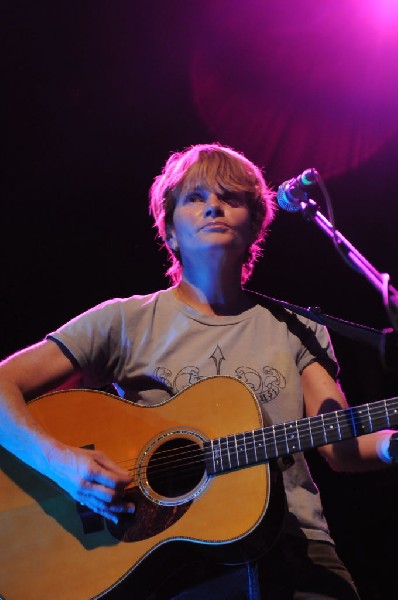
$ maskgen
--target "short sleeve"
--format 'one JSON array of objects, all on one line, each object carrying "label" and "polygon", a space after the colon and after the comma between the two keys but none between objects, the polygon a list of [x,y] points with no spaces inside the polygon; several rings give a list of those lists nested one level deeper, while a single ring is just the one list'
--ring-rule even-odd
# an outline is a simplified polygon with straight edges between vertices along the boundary
[{"label": "short sleeve", "polygon": [[119,299],[114,299],[101,304],[76,317],[48,335],[47,339],[54,341],[71,361],[81,369],[83,376],[83,385],[88,387],[97,388],[102,387],[111,383],[122,353],[122,334],[123,328],[122,323],[123,319]]},{"label": "short sleeve", "polygon": [[300,334],[301,347],[297,356],[297,365],[300,375],[308,365],[314,362],[319,362],[331,376],[336,381],[339,371],[339,366],[336,358],[328,331],[324,326],[305,318],[297,317],[301,325],[297,329]]}]

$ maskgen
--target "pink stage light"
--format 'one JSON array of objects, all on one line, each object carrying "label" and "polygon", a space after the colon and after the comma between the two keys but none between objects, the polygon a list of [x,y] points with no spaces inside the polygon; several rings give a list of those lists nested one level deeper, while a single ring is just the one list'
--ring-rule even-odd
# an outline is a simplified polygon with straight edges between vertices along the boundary
[{"label": "pink stage light", "polygon": [[375,22],[375,24],[380,26],[391,32],[395,31],[396,33],[398,26],[398,4],[397,0],[363,0],[357,2],[358,7],[358,11],[367,13],[371,19]]},{"label": "pink stage light", "polygon": [[368,159],[398,132],[398,66],[397,3],[368,0],[347,0],[330,3],[308,0],[293,0],[289,2],[277,0],[219,0],[209,8],[206,35],[196,47],[191,67],[193,93],[198,111],[214,137],[250,153],[253,158],[266,165],[271,176],[276,179],[284,179],[313,165],[326,177],[356,167]]}]

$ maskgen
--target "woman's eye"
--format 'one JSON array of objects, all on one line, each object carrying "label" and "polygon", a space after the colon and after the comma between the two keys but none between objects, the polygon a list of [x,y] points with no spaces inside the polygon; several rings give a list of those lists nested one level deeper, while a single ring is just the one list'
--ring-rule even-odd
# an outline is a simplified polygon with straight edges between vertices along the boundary
[{"label": "woman's eye", "polygon": [[238,207],[244,205],[245,205],[245,200],[243,196],[242,198],[242,194],[234,193],[232,193],[234,192],[223,195],[222,200],[227,204],[233,207]]}]

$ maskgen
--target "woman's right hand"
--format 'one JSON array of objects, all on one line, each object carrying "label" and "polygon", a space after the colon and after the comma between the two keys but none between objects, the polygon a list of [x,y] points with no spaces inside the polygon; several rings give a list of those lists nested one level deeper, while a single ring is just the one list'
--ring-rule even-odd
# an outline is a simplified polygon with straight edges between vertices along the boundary
[{"label": "woman's right hand", "polygon": [[70,447],[57,442],[45,452],[47,467],[43,473],[51,479],[68,493],[74,499],[100,515],[117,523],[120,513],[134,513],[135,508],[133,503],[129,502],[125,499],[125,489],[132,482],[132,477],[128,471],[120,468],[117,464],[101,451]]}]

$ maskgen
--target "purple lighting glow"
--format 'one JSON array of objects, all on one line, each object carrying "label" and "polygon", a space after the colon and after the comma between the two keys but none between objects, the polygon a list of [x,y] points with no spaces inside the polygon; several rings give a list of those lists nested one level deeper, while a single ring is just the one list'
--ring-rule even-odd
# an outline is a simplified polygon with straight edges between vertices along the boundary
[{"label": "purple lighting glow", "polygon": [[366,0],[361,2],[357,2],[359,12],[361,11],[369,16],[375,23],[377,25],[381,26],[386,29],[387,33],[396,34],[398,27],[398,4],[397,0]]},{"label": "purple lighting glow", "polygon": [[278,0],[249,0],[244,3],[233,0],[221,0],[214,4],[206,42],[197,46],[191,68],[192,84],[196,105],[203,120],[216,137],[244,150],[266,165],[272,177],[283,179],[311,165],[315,166],[326,176],[342,172],[357,166],[370,157],[398,132],[398,4],[390,2],[349,0],[344,2],[326,3],[303,0],[282,3]]}]

